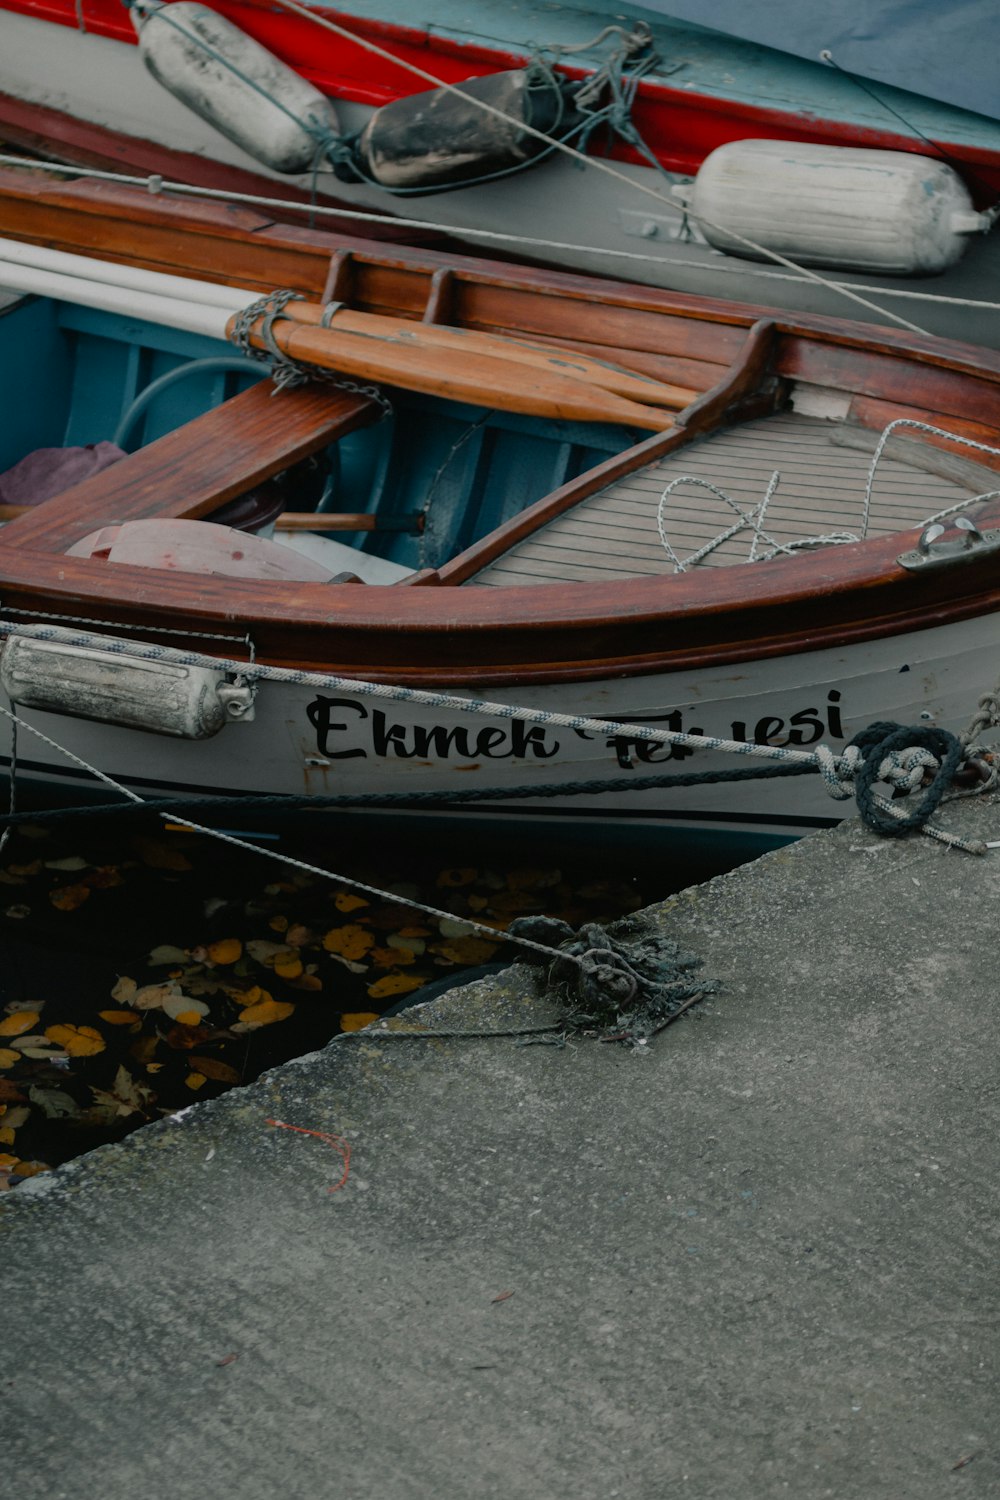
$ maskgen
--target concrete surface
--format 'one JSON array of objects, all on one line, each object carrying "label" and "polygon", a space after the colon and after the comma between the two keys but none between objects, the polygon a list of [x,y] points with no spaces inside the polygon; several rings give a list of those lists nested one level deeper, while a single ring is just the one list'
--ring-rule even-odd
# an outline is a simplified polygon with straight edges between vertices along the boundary
[{"label": "concrete surface", "polygon": [[[579,1039],[565,1049],[517,1045],[508,1037],[349,1037],[258,1082],[20,1187],[1,1205],[3,1425],[0,1492],[18,1500],[192,1500],[231,1494],[243,1500],[480,1500],[658,1500],[662,1496],[917,1500],[1000,1494],[997,1394],[997,1056],[1000,1032],[995,955],[1000,849],[978,859],[919,839],[886,843],[849,823],[670,900],[648,919],[702,955],[724,992],[638,1053]],[[388,1024],[482,1031],[544,1023],[553,1013],[522,967]],[[938,819],[1000,837],[1000,804],[961,802]],[[268,1125],[269,1118],[347,1137],[354,1151],[346,1186],[330,1194],[343,1162],[323,1140]]]}]

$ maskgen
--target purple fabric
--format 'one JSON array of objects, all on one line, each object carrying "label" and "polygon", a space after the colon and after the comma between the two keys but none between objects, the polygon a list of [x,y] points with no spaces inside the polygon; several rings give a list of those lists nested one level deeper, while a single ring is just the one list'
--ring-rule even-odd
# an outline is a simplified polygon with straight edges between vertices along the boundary
[{"label": "purple fabric", "polygon": [[0,503],[27,506],[37,505],[101,471],[125,456],[124,451],[110,442],[102,441],[81,447],[43,448],[34,451],[0,475]]}]

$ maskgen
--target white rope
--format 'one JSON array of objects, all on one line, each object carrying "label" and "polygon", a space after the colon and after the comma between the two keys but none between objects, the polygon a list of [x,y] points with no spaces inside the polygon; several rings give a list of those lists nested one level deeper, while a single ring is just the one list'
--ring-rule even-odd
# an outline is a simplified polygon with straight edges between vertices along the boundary
[{"label": "white rope", "polygon": [[[732,755],[816,767],[827,791],[837,801],[852,797],[852,784],[863,759],[857,746],[848,746],[839,758],[823,743],[809,751],[703,735],[696,735],[641,724],[567,714],[389,684],[342,677],[337,675],[228,660],[173,648],[97,636],[52,625],[26,625],[0,619],[0,634],[102,650],[115,657],[167,662],[176,665],[201,666],[253,682],[267,680],[410,703],[588,733],[681,746],[694,750],[715,750]],[[909,790],[909,765],[898,758],[912,752],[903,751],[887,756],[880,768],[878,780]],[[920,831],[944,843],[982,853],[985,847],[925,823]],[[873,800],[880,809],[901,822],[908,815],[897,804],[874,793]],[[87,766],[53,740],[47,742]],[[95,772],[103,780],[118,785],[99,772]]]}]

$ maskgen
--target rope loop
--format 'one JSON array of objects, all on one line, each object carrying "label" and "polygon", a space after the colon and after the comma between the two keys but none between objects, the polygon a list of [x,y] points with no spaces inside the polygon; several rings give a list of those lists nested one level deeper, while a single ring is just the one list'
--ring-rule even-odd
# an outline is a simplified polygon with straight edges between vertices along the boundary
[{"label": "rope loop", "polygon": [[[855,794],[860,815],[867,826],[884,836],[899,837],[911,830],[925,825],[944,797],[964,756],[964,747],[959,737],[935,726],[908,727],[889,721],[879,721],[860,732],[851,743],[860,752],[861,762],[855,773]],[[923,785],[928,774],[931,778],[920,800],[908,811],[887,807],[884,799],[877,797],[874,788],[879,781],[892,785],[894,798],[909,795]]]}]

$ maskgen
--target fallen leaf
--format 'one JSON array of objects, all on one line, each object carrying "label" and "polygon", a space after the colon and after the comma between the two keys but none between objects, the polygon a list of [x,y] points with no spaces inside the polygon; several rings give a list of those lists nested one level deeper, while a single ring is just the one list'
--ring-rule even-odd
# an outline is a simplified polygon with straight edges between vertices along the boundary
[{"label": "fallen leaf", "polygon": [[505,1290],[493,1297],[491,1300],[494,1304],[503,1302],[511,1298],[514,1294],[514,1290]]},{"label": "fallen leaf", "polygon": [[285,933],[289,925],[287,916],[281,914],[277,914],[270,919],[268,924],[271,929],[281,933]]},{"label": "fallen leaf", "polygon": [[[175,981],[170,981],[163,984],[142,986],[135,991],[128,1003],[138,1010],[164,1009],[168,1002],[180,1000],[186,1003],[186,999]],[[115,996],[113,991],[113,998],[124,998],[121,996]]]},{"label": "fallen leaf", "polygon": [[118,868],[113,866],[103,866],[91,871],[84,879],[87,885],[93,889],[107,889],[119,886],[124,883],[124,878]]},{"label": "fallen leaf", "polygon": [[411,930],[408,934],[404,929],[397,933],[389,934],[385,940],[387,946],[412,955],[422,954],[425,950],[427,945],[423,937]]},{"label": "fallen leaf", "polygon": [[105,1040],[95,1028],[84,1025],[58,1024],[46,1028],[45,1035],[52,1044],[62,1047],[71,1057],[80,1057],[92,1055],[103,1051],[106,1045]]},{"label": "fallen leaf", "polygon": [[222,1083],[236,1084],[240,1083],[240,1076],[236,1069],[223,1061],[208,1056],[192,1055],[189,1059],[189,1064],[192,1070],[199,1072],[206,1077]]},{"label": "fallen leaf", "polygon": [[369,902],[357,895],[349,892],[339,891],[334,895],[334,904],[339,912],[346,913],[368,906]]},{"label": "fallen leaf", "polygon": [[379,999],[410,992],[420,987],[426,981],[410,975],[396,974],[388,974],[368,987],[367,992],[371,998]]},{"label": "fallen leaf", "polygon": [[248,1029],[254,1029],[283,1020],[293,1013],[295,1008],[293,1003],[275,1000],[264,991],[262,998],[239,1013],[239,1026]]},{"label": "fallen leaf", "polygon": [[108,1024],[118,1026],[127,1025],[137,1029],[141,1024],[141,1020],[133,1010],[120,1010],[108,1009],[99,1011],[99,1017]]},{"label": "fallen leaf", "polygon": [[187,962],[188,955],[185,950],[170,944],[157,945],[149,954],[147,961],[150,966],[156,966],[178,964],[183,964]]},{"label": "fallen leaf", "polygon": [[14,1066],[20,1059],[21,1053],[10,1048],[0,1047],[0,1068],[9,1068]]},{"label": "fallen leaf", "polygon": [[297,978],[289,981],[290,987],[300,990],[314,992],[322,991],[323,987],[322,981],[315,973],[306,972]]},{"label": "fallen leaf", "polygon": [[46,1002],[41,999],[20,999],[22,1000],[8,1002],[3,1008],[4,1014],[11,1015],[16,1013],[32,1011],[38,1012],[42,1010]]},{"label": "fallen leaf", "polygon": [[208,945],[207,952],[210,962],[217,965],[224,966],[236,963],[243,954],[243,946],[241,940],[234,938],[225,938]]},{"label": "fallen leaf", "polygon": [[78,856],[71,856],[66,858],[43,862],[45,868],[59,871],[77,871],[88,868],[88,862]]},{"label": "fallen leaf", "polygon": [[416,960],[416,956],[413,951],[405,948],[380,947],[376,946],[371,952],[369,956],[374,967],[384,969],[413,964]]},{"label": "fallen leaf", "polygon": [[20,1158],[8,1153],[0,1152],[0,1169],[7,1170],[11,1170],[20,1164]]},{"label": "fallen leaf", "polygon": [[8,872],[15,877],[24,878],[29,878],[39,873],[42,867],[42,860],[36,860],[27,864],[10,864],[7,868]]},{"label": "fallen leaf", "polygon": [[179,991],[164,998],[161,1008],[171,1018],[182,1024],[193,1025],[199,1024],[201,1018],[209,1014],[209,1008],[204,1002],[192,999]]},{"label": "fallen leaf", "polygon": [[0,1128],[0,1144],[6,1145],[10,1145],[14,1144],[15,1138],[15,1132],[13,1128],[3,1124]]},{"label": "fallen leaf", "polygon": [[267,966],[271,965],[276,955],[285,951],[287,947],[286,943],[281,943],[258,939],[248,941],[246,945],[247,954],[257,962]]},{"label": "fallen leaf", "polygon": [[125,1117],[136,1112],[149,1116],[150,1108],[156,1102],[156,1094],[152,1089],[136,1080],[124,1065],[119,1065],[111,1091],[92,1087],[91,1092],[95,1101],[100,1105],[113,1108],[114,1114],[119,1117]]},{"label": "fallen leaf", "polygon": [[290,947],[302,947],[314,940],[315,935],[306,925],[299,923],[295,923],[288,927],[286,934],[286,941]]},{"label": "fallen leaf", "polygon": [[176,871],[187,871],[193,868],[192,864],[182,852],[173,844],[147,837],[139,836],[134,841],[136,849],[143,863],[149,868]]},{"label": "fallen leaf", "polygon": [[357,974],[363,974],[367,972],[368,966],[363,963],[356,962],[346,958],[339,954],[331,952],[329,955],[330,959],[340,964],[350,972]]},{"label": "fallen leaf", "polygon": [[30,1109],[26,1106],[3,1106],[3,1121],[4,1127],[17,1131],[30,1117]]},{"label": "fallen leaf", "polygon": [[198,1090],[208,1081],[205,1075],[199,1072],[190,1072],[186,1077],[184,1081],[187,1087],[193,1090]]},{"label": "fallen leaf", "polygon": [[499,945],[485,938],[471,936],[452,940],[445,945],[436,945],[434,950],[457,964],[477,964],[485,962],[496,953]]},{"label": "fallen leaf", "polygon": [[356,1032],[378,1020],[378,1012],[356,1012],[342,1014],[340,1018],[340,1027],[343,1032]]},{"label": "fallen leaf", "polygon": [[12,1080],[0,1079],[0,1101],[11,1103],[24,1103],[27,1097]]},{"label": "fallen leaf", "polygon": [[50,903],[59,910],[66,911],[72,911],[78,909],[91,895],[91,888],[83,883],[61,887],[57,887],[49,892]]},{"label": "fallen leaf", "polygon": [[324,935],[322,945],[325,950],[353,961],[361,959],[375,944],[374,936],[367,929],[356,924],[348,924],[342,927],[333,928]]},{"label": "fallen leaf", "polygon": [[32,1085],[27,1089],[30,1102],[49,1119],[75,1119],[80,1113],[80,1108],[77,1102],[65,1091],[55,1088],[48,1088],[38,1085]]},{"label": "fallen leaf", "polygon": [[275,956],[273,968],[276,975],[285,979],[297,979],[304,971],[304,966],[299,954],[287,948],[284,953]]},{"label": "fallen leaf", "polygon": [[16,1036],[28,1031],[33,1026],[37,1024],[38,1018],[37,1010],[17,1010],[0,1022],[0,1036]]},{"label": "fallen leaf", "polygon": [[471,936],[475,929],[467,922],[454,918],[440,918],[438,924],[440,933],[443,937],[452,938]]},{"label": "fallen leaf", "polygon": [[239,1357],[237,1353],[231,1353],[216,1361],[217,1367],[222,1367],[227,1366],[236,1361]]},{"label": "fallen leaf", "polygon": [[52,1170],[51,1166],[43,1161],[21,1161],[16,1163],[13,1168],[13,1175],[19,1178],[26,1178],[33,1177]]},{"label": "fallen leaf", "polygon": [[126,976],[120,976],[110,993],[112,999],[125,1004],[131,1004],[138,990],[138,986],[135,980]]}]

